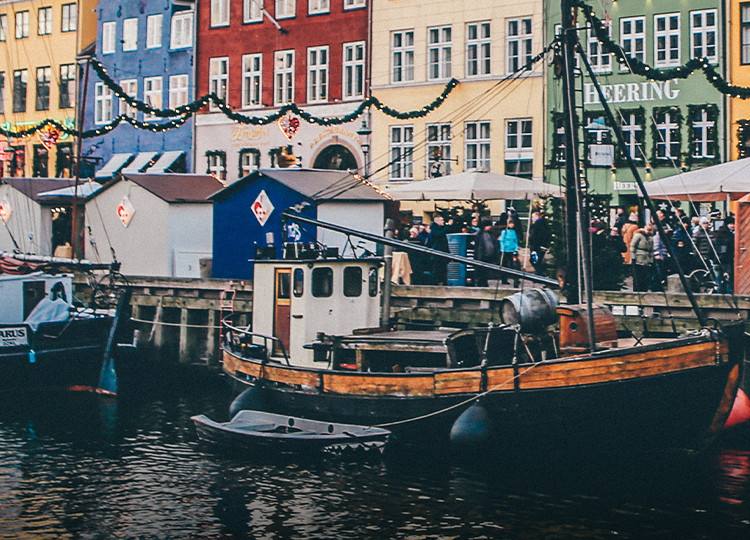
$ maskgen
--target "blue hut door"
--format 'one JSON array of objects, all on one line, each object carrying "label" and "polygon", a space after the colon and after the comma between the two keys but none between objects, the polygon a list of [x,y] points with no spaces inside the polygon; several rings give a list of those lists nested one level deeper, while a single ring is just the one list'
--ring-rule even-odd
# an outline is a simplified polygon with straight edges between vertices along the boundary
[{"label": "blue hut door", "polygon": [[[290,323],[291,301],[291,269],[287,268],[275,269],[274,321],[274,336],[278,338],[283,344],[285,349],[288,353],[290,349]],[[274,353],[279,353],[282,351],[274,351]]]}]

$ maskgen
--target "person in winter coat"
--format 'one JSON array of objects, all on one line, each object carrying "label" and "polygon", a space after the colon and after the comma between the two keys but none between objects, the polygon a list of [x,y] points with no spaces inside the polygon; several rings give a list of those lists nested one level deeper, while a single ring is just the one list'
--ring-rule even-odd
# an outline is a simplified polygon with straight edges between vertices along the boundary
[{"label": "person in winter coat", "polygon": [[529,232],[528,242],[534,268],[537,275],[545,275],[545,269],[544,258],[549,249],[551,238],[551,231],[545,215],[538,212],[533,212]]},{"label": "person in winter coat", "polygon": [[653,229],[651,224],[647,224],[646,226],[637,230],[633,235],[630,245],[630,253],[633,270],[633,291],[638,292],[648,292],[654,258]]},{"label": "person in winter coat", "polygon": [[733,280],[734,268],[734,230],[735,222],[734,217],[731,216],[726,219],[724,224],[715,232],[716,244],[723,281],[720,288],[720,292],[725,293],[731,293]]},{"label": "person in winter coat", "polygon": [[[500,264],[500,258],[499,247],[495,237],[492,233],[492,223],[488,221],[481,222],[479,230],[474,234],[475,243],[474,258],[477,260],[494,264]],[[488,279],[494,274],[491,270],[477,266],[475,269],[475,285],[479,287],[484,287],[488,286]]]},{"label": "person in winter coat", "polygon": [[694,248],[691,235],[691,230],[690,221],[687,216],[683,216],[674,231],[673,236],[673,245],[676,258],[683,273],[688,274],[693,270],[693,260],[694,256],[692,253]]},{"label": "person in winter coat", "polygon": [[708,218],[704,216],[699,219],[699,227],[693,234],[693,242],[697,252],[703,260],[702,264],[699,266],[705,266],[709,270],[711,270],[711,262],[718,263],[715,256],[715,251],[713,245],[714,240],[713,233],[710,229],[710,223]]},{"label": "person in winter coat", "polygon": [[[433,222],[430,226],[430,230],[427,242],[427,247],[440,251],[449,253],[449,246],[447,236],[449,228],[445,223],[445,218],[441,215],[435,215]],[[447,268],[448,260],[442,257],[437,256],[433,256],[431,261],[432,277],[433,283],[437,285],[447,285]]]},{"label": "person in winter coat", "polygon": [[668,248],[658,231],[654,230],[653,238],[654,254],[654,265],[652,275],[651,291],[663,291],[667,281],[669,256]]},{"label": "person in winter coat", "polygon": [[[515,260],[519,247],[518,235],[515,229],[515,221],[508,218],[506,227],[501,233],[499,240],[499,245],[501,256],[501,265],[505,267],[516,269],[515,264]],[[508,284],[508,277],[504,274],[502,277],[502,283]],[[514,287],[519,287],[519,279],[514,277]]]},{"label": "person in winter coat", "polygon": [[[622,226],[621,233],[622,239],[626,246],[630,247],[633,236],[638,229],[638,215],[633,211],[629,216],[628,221]],[[631,264],[631,254],[629,248],[623,255],[624,262],[628,265]]]}]

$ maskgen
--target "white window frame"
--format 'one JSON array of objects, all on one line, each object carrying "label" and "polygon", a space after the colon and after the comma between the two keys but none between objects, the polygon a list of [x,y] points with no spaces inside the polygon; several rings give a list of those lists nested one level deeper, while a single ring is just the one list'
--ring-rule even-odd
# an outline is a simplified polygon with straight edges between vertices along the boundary
[{"label": "white window frame", "polygon": [[[143,101],[150,106],[155,109],[161,110],[163,107],[163,80],[161,76],[155,77],[147,77],[143,79],[144,86]],[[148,115],[144,114],[144,121],[150,121],[157,120],[159,117],[155,115]]]},{"label": "white window frame", "polygon": [[[681,29],[680,13],[668,13],[664,14],[654,15],[654,67],[660,68],[665,67],[675,67],[680,65],[681,49],[681,37],[680,33]],[[658,25],[660,21],[664,21],[664,29],[659,30]],[[671,28],[671,22],[676,22],[677,28]],[[659,59],[659,53],[664,53],[664,58]],[[673,46],[673,38],[676,38],[676,46]],[[660,44],[660,40],[664,42]]]},{"label": "white window frame", "polygon": [[215,177],[220,180],[225,180],[227,175],[226,158],[226,154],[220,153],[222,154],[212,154],[208,155],[208,172]]},{"label": "white window frame", "polygon": [[262,107],[262,68],[262,53],[253,53],[251,54],[246,54],[242,56],[242,108],[246,109]]},{"label": "white window frame", "polygon": [[77,22],[78,11],[76,3],[68,3],[61,6],[61,32],[72,32],[77,30]]},{"label": "white window frame", "polygon": [[114,94],[104,83],[95,83],[95,108],[94,123],[97,125],[102,125],[112,123],[114,112],[114,106],[113,102]]},{"label": "white window frame", "polygon": [[178,49],[191,47],[193,40],[193,25],[194,11],[182,11],[176,13],[172,16],[170,32],[170,49]]},{"label": "white window frame", "polygon": [[295,52],[292,48],[291,50],[274,51],[274,105],[278,106],[294,102],[295,78]]},{"label": "white window frame", "polygon": [[414,129],[412,125],[398,125],[394,126],[390,126],[390,132],[389,143],[391,162],[389,180],[412,180],[414,165],[413,161],[414,151],[414,144],[413,137]]},{"label": "white window frame", "polygon": [[0,42],[4,42],[7,41],[7,30],[8,26],[7,19],[7,14],[0,14]]},{"label": "white window frame", "polygon": [[294,18],[296,15],[296,0],[274,0],[275,8],[275,19],[283,19]]},{"label": "white window frame", "polygon": [[343,10],[360,9],[366,7],[366,0],[343,0]]},{"label": "white window frame", "polygon": [[[46,111],[50,110],[51,100],[51,82],[52,72],[50,66],[44,66],[40,67],[37,67],[36,71],[35,90],[35,111]],[[40,89],[46,88],[46,106],[40,106]]]},{"label": "white window frame", "polygon": [[169,108],[172,109],[186,105],[189,100],[189,74],[178,74],[169,76]]},{"label": "white window frame", "polygon": [[210,27],[214,28],[217,27],[224,27],[230,25],[230,0],[211,0],[210,9]]},{"label": "white window frame", "polygon": [[[646,62],[646,18],[642,16],[640,17],[624,17],[620,19],[620,45],[628,55],[642,62]],[[626,71],[630,69],[626,62],[621,65],[621,71]],[[626,31],[626,23],[630,23],[630,32]],[[636,29],[639,22],[641,26],[641,30]]]},{"label": "white window frame", "polygon": [[329,13],[330,11],[330,0],[308,0],[308,15],[313,15]]},{"label": "white window frame", "polygon": [[328,101],[329,89],[329,75],[330,71],[329,67],[330,55],[328,46],[319,46],[307,48],[307,103],[323,103]]},{"label": "white window frame", "polygon": [[402,84],[414,81],[414,29],[406,29],[391,32],[390,40],[391,48],[391,84]]},{"label": "white window frame", "polygon": [[533,160],[534,155],[533,144],[533,118],[518,118],[516,119],[506,119],[505,158],[506,161],[528,161]]},{"label": "white window frame", "polygon": [[[60,109],[65,109],[74,107],[76,99],[76,64],[60,64],[60,77],[59,86],[60,86],[58,103]],[[64,104],[62,101],[62,95],[67,95],[68,100]],[[67,92],[63,94],[62,89],[65,85]]]},{"label": "white window frame", "polygon": [[38,35],[52,35],[52,19],[53,19],[51,6],[47,6],[45,7],[40,7],[38,10]]},{"label": "white window frame", "polygon": [[138,18],[127,18],[123,20],[123,26],[122,49],[123,52],[130,52],[138,50]]},{"label": "white window frame", "polygon": [[466,77],[480,77],[492,74],[492,54],[491,49],[492,45],[491,40],[492,33],[490,21],[479,21],[466,24]]},{"label": "white window frame", "polygon": [[464,134],[465,144],[465,163],[464,170],[491,170],[491,125],[490,121],[473,121],[471,122],[466,122]]},{"label": "white window frame", "polygon": [[531,17],[521,17],[521,18],[506,19],[506,73],[511,74],[519,70],[531,60],[533,56],[533,21]]},{"label": "white window frame", "polygon": [[427,80],[441,80],[450,79],[452,72],[452,25],[443,25],[445,26],[431,27],[427,29],[428,52],[427,50]]},{"label": "white window frame", "polygon": [[263,22],[263,0],[243,0],[243,24]]},{"label": "white window frame", "polygon": [[[209,91],[216,94],[220,98],[228,105],[229,62],[229,57],[216,57],[209,60]],[[213,111],[219,110],[218,107],[211,102],[209,109]]]},{"label": "white window frame", "polygon": [[342,96],[343,100],[361,99],[364,95],[365,73],[365,58],[366,50],[364,41],[343,43]]},{"label": "white window frame", "polygon": [[643,150],[644,126],[638,122],[638,118],[635,112],[620,110],[620,126],[624,139],[624,145],[631,158],[636,162],[640,162],[644,161]]},{"label": "white window frame", "polygon": [[146,48],[151,49],[160,48],[162,45],[163,14],[155,14],[147,17],[147,31]]},{"label": "white window frame", "polygon": [[16,39],[23,39],[29,37],[29,10],[22,11],[16,12],[15,17],[15,35]]},{"label": "white window frame", "polygon": [[260,168],[260,154],[253,152],[246,152],[240,154],[240,165],[242,172],[242,177],[246,176],[251,173]]},{"label": "white window frame", "polygon": [[[612,54],[604,52],[602,44],[598,39],[594,31],[590,27],[587,31],[587,53],[589,62],[593,71],[597,73],[612,73]],[[612,24],[606,25],[608,35],[611,37]]]},{"label": "white window frame", "polygon": [[[129,96],[138,99],[138,79],[129,79],[127,80],[121,80],[120,85],[124,92]],[[138,111],[135,107],[131,106],[121,99],[120,114],[136,119]]]},{"label": "white window frame", "polygon": [[739,25],[740,29],[740,37],[739,41],[740,49],[740,65],[750,65],[750,2],[740,2],[740,21]]},{"label": "white window frame", "polygon": [[[661,122],[655,121],[657,133],[657,137],[655,153],[658,160],[663,160],[679,162],[680,156],[671,155],[672,145],[673,142],[679,142],[679,133],[676,141],[672,141],[672,131],[678,129],[679,125],[675,120],[672,112],[668,111],[664,113],[664,120]],[[664,149],[664,155],[659,155],[659,149]]]},{"label": "white window frame", "polygon": [[[428,177],[434,177],[434,169],[439,167],[442,176],[451,174],[451,123],[445,123],[427,124],[427,152],[426,156],[427,170]],[[438,153],[440,158],[435,158]]]},{"label": "white window frame", "polygon": [[116,40],[116,22],[112,21],[102,23],[102,55],[115,54]]},{"label": "white window frame", "polygon": [[[716,121],[708,119],[708,110],[705,108],[700,108],[701,119],[697,121],[691,121],[690,129],[694,132],[699,129],[701,135],[699,139],[692,138],[692,147],[690,150],[692,157],[696,159],[712,159],[716,157],[715,155],[710,153],[713,141],[709,136],[710,129],[716,129]],[[696,153],[694,146],[697,142],[700,146],[700,153]]]},{"label": "white window frame", "polygon": [[[706,57],[711,64],[718,64],[718,48],[719,44],[718,27],[718,13],[716,9],[707,9],[705,10],[689,11],[690,23],[690,37],[691,51],[690,58],[699,58]],[[709,15],[714,19],[712,24],[708,22]],[[713,40],[713,44],[708,44],[709,40]],[[700,19],[696,25],[696,17]],[[714,53],[709,52],[712,48]]]}]

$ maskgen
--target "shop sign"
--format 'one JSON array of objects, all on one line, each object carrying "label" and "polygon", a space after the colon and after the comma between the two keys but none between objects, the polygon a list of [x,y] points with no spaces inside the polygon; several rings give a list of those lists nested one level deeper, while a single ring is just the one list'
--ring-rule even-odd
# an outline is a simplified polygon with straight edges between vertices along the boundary
[{"label": "shop sign", "polygon": [[264,226],[274,209],[274,207],[264,190],[262,190],[250,208],[261,226]]},{"label": "shop sign", "polygon": [[119,218],[125,227],[128,226],[135,212],[135,209],[127,196],[125,195],[117,207],[116,211]]}]

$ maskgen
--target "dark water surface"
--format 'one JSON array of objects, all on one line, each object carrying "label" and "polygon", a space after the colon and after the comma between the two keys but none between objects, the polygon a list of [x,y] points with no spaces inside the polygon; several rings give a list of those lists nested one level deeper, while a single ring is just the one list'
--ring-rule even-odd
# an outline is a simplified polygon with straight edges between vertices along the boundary
[{"label": "dark water surface", "polygon": [[198,442],[189,416],[200,413],[225,421],[233,394],[223,380],[190,377],[169,380],[168,388],[124,389],[116,401],[82,394],[5,397],[0,405],[0,538],[544,538],[750,538],[750,429],[701,453],[680,450],[592,462],[588,459],[573,463],[552,457],[521,463],[500,463],[487,457],[481,462],[459,463],[401,456],[356,461],[334,457],[290,459],[271,456],[241,457],[218,453]]}]

